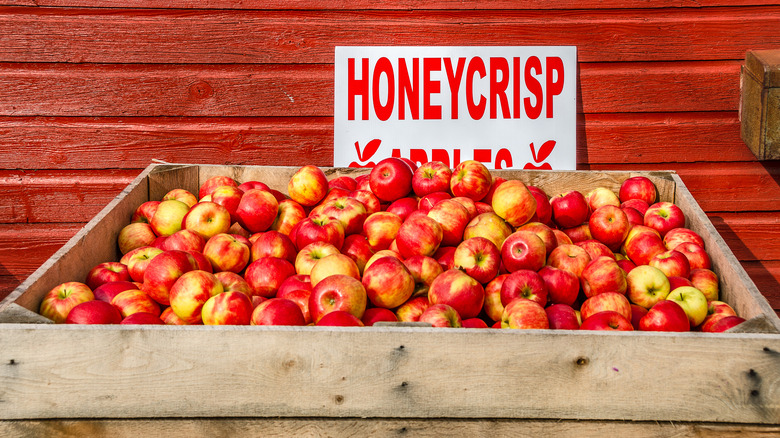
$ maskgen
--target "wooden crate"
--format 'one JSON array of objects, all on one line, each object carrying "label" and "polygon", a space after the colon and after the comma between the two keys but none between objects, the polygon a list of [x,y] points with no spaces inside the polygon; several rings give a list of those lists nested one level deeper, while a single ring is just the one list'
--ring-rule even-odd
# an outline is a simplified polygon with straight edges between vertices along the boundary
[{"label": "wooden crate", "polygon": [[744,141],[759,160],[780,160],[780,49],[776,50],[759,50],[747,52],[741,75],[741,103],[740,108],[741,136]]},{"label": "wooden crate", "polygon": [[[106,425],[95,419],[232,418],[433,418],[514,420],[531,419],[663,421],[780,424],[780,322],[676,174],[670,172],[578,171],[498,171],[505,178],[517,178],[555,194],[574,187],[584,192],[601,185],[616,190],[625,178],[640,174],[650,176],[659,188],[661,199],[675,202],[686,214],[691,228],[702,236],[721,280],[722,297],[749,321],[727,334],[443,329],[410,327],[328,328],[316,327],[88,326],[43,324],[35,312],[45,292],[60,282],[83,278],[92,265],[117,258],[116,237],[138,205],[179,187],[195,191],[203,180],[215,175],[227,175],[241,181],[257,178],[282,191],[295,168],[152,164],[78,234],[0,304],[0,419],[84,419]],[[330,177],[366,171],[358,169],[325,169]],[[32,424],[45,431],[43,422],[5,425],[6,431]]]}]

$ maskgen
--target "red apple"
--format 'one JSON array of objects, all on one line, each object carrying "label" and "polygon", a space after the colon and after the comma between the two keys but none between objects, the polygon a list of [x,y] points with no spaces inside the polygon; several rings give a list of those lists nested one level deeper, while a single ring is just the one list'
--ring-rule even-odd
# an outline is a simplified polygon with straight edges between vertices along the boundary
[{"label": "red apple", "polygon": [[277,214],[270,228],[273,230],[289,236],[294,226],[306,217],[306,213],[303,207],[298,202],[289,199],[278,202]]},{"label": "red apple", "polygon": [[657,191],[655,186],[649,178],[642,176],[636,176],[627,179],[622,183],[619,192],[619,198],[621,202],[625,202],[631,199],[638,199],[644,201],[649,205],[655,202],[657,195]]},{"label": "red apple", "polygon": [[627,274],[632,270],[637,267],[636,266],[632,261],[626,258],[621,258],[623,259],[617,259],[616,261],[623,271]]},{"label": "red apple", "polygon": [[111,304],[119,310],[123,319],[135,313],[147,313],[159,316],[161,311],[158,303],[141,290],[135,289],[130,289],[119,293],[111,299]]},{"label": "red apple", "polygon": [[463,319],[461,324],[463,328],[488,328],[488,326],[482,319],[478,318],[470,318],[466,319]]},{"label": "red apple", "polygon": [[548,301],[554,304],[564,304],[573,306],[577,299],[580,289],[580,282],[577,276],[572,272],[550,266],[545,266],[537,272],[543,279],[548,291]]},{"label": "red apple", "polygon": [[131,279],[127,266],[118,262],[104,262],[97,265],[90,269],[86,277],[85,284],[92,290],[106,283],[120,281],[130,281]]},{"label": "red apple", "polygon": [[162,244],[162,250],[179,250],[186,251],[190,250],[202,252],[206,241],[202,235],[190,229],[183,229],[167,237]]},{"label": "red apple", "polygon": [[501,301],[501,291],[505,280],[510,274],[499,274],[485,286],[485,298],[483,306],[483,313],[493,321],[498,321],[499,323],[503,313],[504,307]]},{"label": "red apple", "polygon": [[[650,205],[650,204],[643,200],[636,198],[632,198],[634,199],[629,199],[625,201],[621,202],[621,208],[624,209],[631,208],[635,210],[643,217]],[[640,223],[641,224],[643,223],[643,219]]]},{"label": "red apple", "polygon": [[642,318],[648,313],[648,309],[633,303],[632,302],[631,307],[632,314],[631,323],[635,331],[636,330],[641,330],[639,325]]},{"label": "red apple", "polygon": [[297,274],[309,275],[311,270],[318,260],[329,255],[340,253],[339,249],[330,243],[322,241],[314,242],[304,247],[299,251],[294,264],[295,270]]},{"label": "red apple", "polygon": [[681,306],[676,302],[667,300],[663,300],[658,302],[649,309],[647,314],[640,320],[639,326],[641,331],[657,331],[683,332],[691,330],[687,315]]},{"label": "red apple", "polygon": [[431,161],[421,165],[414,171],[412,179],[412,187],[415,194],[419,197],[423,197],[431,193],[438,192],[445,192],[449,190],[450,182],[452,171],[447,165],[440,161]]},{"label": "red apple", "polygon": [[548,318],[550,330],[551,329],[578,330],[580,326],[580,321],[576,311],[569,305],[565,304],[554,304],[544,309]]},{"label": "red apple", "polygon": [[427,215],[441,225],[442,231],[442,246],[457,246],[462,240],[465,229],[470,220],[469,214],[466,208],[460,203],[452,199],[447,199],[439,202],[428,211]]},{"label": "red apple", "polygon": [[120,325],[165,325],[166,323],[157,315],[149,313],[141,312],[137,312],[139,313],[134,313],[126,317],[121,321]]},{"label": "red apple", "polygon": [[336,311],[345,311],[351,314],[358,319],[362,317],[366,309],[367,301],[367,296],[366,291],[361,281],[349,276],[341,275],[332,275],[319,282],[313,289],[309,302],[309,310],[313,321],[316,323],[327,314]]},{"label": "red apple", "polygon": [[413,169],[400,158],[390,157],[382,160],[373,167],[369,175],[369,185],[373,194],[382,201],[391,202],[406,196],[412,191]]},{"label": "red apple", "polygon": [[626,331],[632,331],[634,330],[630,320],[620,313],[615,311],[601,311],[583,320],[580,330],[603,330]]},{"label": "red apple", "polygon": [[414,322],[418,321],[420,316],[430,305],[427,296],[420,296],[411,299],[396,309],[396,315],[401,322]]},{"label": "red apple", "polygon": [[636,209],[632,207],[624,206],[620,206],[621,210],[625,213],[631,227],[638,225],[644,225],[644,215]]},{"label": "red apple", "polygon": [[693,286],[693,284],[687,278],[676,276],[670,276],[672,277],[668,277],[668,278],[670,285],[670,291],[671,291],[679,287],[686,286]]},{"label": "red apple", "polygon": [[375,307],[394,308],[400,306],[411,297],[415,289],[415,281],[412,275],[403,263],[399,260],[393,257],[384,257],[379,259],[365,269],[362,280],[362,283],[366,291],[368,298]]},{"label": "red apple", "polygon": [[343,245],[345,236],[343,225],[336,219],[321,214],[308,217],[299,222],[294,242],[297,248],[302,248],[313,242],[322,241],[329,243],[339,248]]},{"label": "red apple", "polygon": [[522,298],[518,298],[507,304],[501,318],[501,327],[515,329],[550,329],[549,322],[545,309],[535,301]]},{"label": "red apple", "polygon": [[380,201],[370,190],[356,190],[351,192],[348,196],[357,200],[363,204],[365,208],[368,215],[375,213],[381,210],[381,206]]},{"label": "red apple", "polygon": [[462,327],[462,318],[459,314],[456,309],[449,305],[440,303],[441,304],[432,304],[425,309],[418,319],[418,321],[430,323],[433,327],[446,328],[458,328]]},{"label": "red apple", "polygon": [[281,298],[289,300],[295,303],[299,307],[304,319],[304,325],[309,325],[312,321],[311,314],[308,307],[312,289],[287,289],[283,290],[281,286],[278,292],[276,298]]},{"label": "red apple", "polygon": [[594,212],[599,208],[608,205],[616,207],[620,207],[620,201],[617,194],[608,188],[604,187],[598,187],[587,193],[586,198],[590,211]]},{"label": "red apple", "polygon": [[[176,315],[188,324],[197,324],[202,322],[202,310],[206,302],[213,296],[224,293],[224,289],[221,282],[212,274],[205,271],[197,270],[185,273],[175,282],[170,291],[170,305]],[[235,293],[243,296],[248,300],[245,294]]]},{"label": "red apple", "polygon": [[229,212],[231,218],[231,222],[237,222],[238,220],[237,210],[244,192],[243,190],[233,186],[219,186],[211,193],[211,202],[221,205]]},{"label": "red apple", "polygon": [[462,318],[469,318],[478,316],[483,306],[485,295],[484,288],[479,282],[460,270],[454,269],[450,269],[437,276],[432,283],[429,289],[428,296],[430,304],[446,304],[452,306]]},{"label": "red apple", "polygon": [[711,270],[703,268],[691,270],[689,277],[688,277],[694,287],[703,293],[707,300],[708,301],[715,301],[719,299],[719,282],[717,274]]},{"label": "red apple", "polygon": [[157,248],[150,246],[137,248],[125,254],[122,259],[126,261],[122,263],[127,264],[128,271],[132,280],[139,282],[143,282],[143,277],[146,270],[154,257],[162,253],[162,249]]},{"label": "red apple", "polygon": [[599,241],[594,239],[587,239],[589,240],[580,241],[576,243],[576,245],[586,250],[591,259],[594,260],[600,257],[605,256],[610,258],[616,261],[616,254],[611,250],[606,245]]},{"label": "red apple", "polygon": [[596,295],[607,292],[615,292],[626,295],[627,285],[626,275],[614,259],[606,256],[602,256],[588,263],[581,273],[580,278],[581,285],[585,296],[589,298]]},{"label": "red apple", "polygon": [[249,325],[253,314],[253,304],[248,296],[240,292],[223,292],[211,297],[202,305],[201,316],[204,325]]},{"label": "red apple", "polygon": [[354,234],[345,237],[344,245],[342,245],[341,252],[353,259],[358,267],[361,274],[363,273],[365,266],[368,261],[374,254],[374,253],[370,246],[366,237],[358,234]]},{"label": "red apple", "polygon": [[170,304],[169,297],[169,292],[174,283],[185,273],[194,270],[198,268],[197,262],[192,255],[183,251],[171,250],[173,251],[166,251],[154,257],[154,262],[149,265],[144,273],[143,285],[141,289],[153,299],[159,303],[166,306]]},{"label": "red apple", "polygon": [[219,280],[224,292],[242,292],[250,298],[253,296],[251,288],[244,278],[240,275],[233,272],[225,271],[214,273],[214,276]]},{"label": "red apple", "polygon": [[590,316],[603,311],[616,311],[629,321],[632,317],[632,313],[629,301],[623,294],[612,292],[605,292],[586,299],[582,304],[580,308],[581,314],[583,321],[587,320]]},{"label": "red apple", "polygon": [[563,231],[559,229],[555,228],[553,228],[553,233],[555,234],[556,240],[556,246],[567,244],[572,244],[574,243],[568,235]]},{"label": "red apple", "polygon": [[601,242],[614,251],[618,249],[627,236],[631,226],[627,216],[618,206],[612,205],[605,205],[594,210],[589,219],[588,223],[589,229],[593,238]]},{"label": "red apple", "polygon": [[697,233],[687,228],[680,227],[669,230],[664,236],[663,239],[664,245],[670,250],[676,249],[677,246],[683,243],[690,242],[704,248],[705,244],[701,236]]},{"label": "red apple", "polygon": [[139,205],[131,217],[131,223],[135,223],[140,222],[149,224],[156,211],[160,201],[153,200],[151,201],[147,201]]},{"label": "red apple", "polygon": [[454,253],[457,248],[448,246],[446,247],[440,247],[433,256],[439,263],[445,271],[448,270],[453,269],[454,265]]},{"label": "red apple", "polygon": [[530,221],[542,223],[549,226],[553,226],[552,217],[552,208],[550,203],[550,199],[543,190],[535,186],[527,186],[536,201],[536,210]]},{"label": "red apple", "polygon": [[391,310],[384,308],[378,307],[370,308],[366,310],[361,320],[364,326],[373,326],[377,322],[397,322],[398,319],[395,313]]},{"label": "red apple", "polygon": [[644,225],[652,228],[658,231],[662,238],[669,231],[675,228],[685,227],[685,218],[684,214],[680,208],[671,202],[666,202],[662,201],[651,205],[646,212],[644,218]]},{"label": "red apple", "polygon": [[633,236],[629,235],[624,245],[626,254],[631,261],[638,265],[647,265],[653,257],[666,251],[665,247],[660,236],[652,232],[643,231]]},{"label": "red apple", "polygon": [[528,299],[536,302],[541,306],[546,306],[548,299],[548,291],[547,286],[540,274],[531,270],[518,270],[513,272],[504,280],[500,294],[502,305],[506,308],[510,302],[518,298]]},{"label": "red apple", "polygon": [[467,160],[460,163],[453,169],[450,181],[450,189],[454,197],[464,196],[475,201],[480,201],[486,196],[492,185],[492,175],[486,166],[480,162],[475,160]]},{"label": "red apple", "polygon": [[588,221],[584,223],[579,225],[571,228],[566,228],[562,230],[569,238],[573,243],[578,243],[589,240],[593,240],[593,236],[590,230]]},{"label": "red apple", "polygon": [[298,252],[294,243],[289,236],[277,231],[272,230],[261,233],[258,233],[257,236],[251,244],[251,260],[254,261],[262,257],[275,257],[285,259],[294,264]]},{"label": "red apple", "polygon": [[281,284],[289,277],[296,274],[294,265],[287,260],[273,257],[263,257],[251,263],[246,269],[244,278],[250,286],[253,294],[267,298],[274,297]]},{"label": "red apple", "polygon": [[409,216],[400,226],[395,238],[399,253],[405,258],[416,256],[432,256],[439,247],[443,239],[443,230],[441,226],[437,221],[422,213],[416,213]]},{"label": "red apple", "polygon": [[395,240],[403,223],[402,219],[397,214],[380,211],[372,214],[366,219],[363,225],[363,234],[365,235],[372,250],[376,251],[388,249],[393,240]]},{"label": "red apple", "polygon": [[480,283],[485,284],[495,278],[498,273],[501,260],[501,254],[493,242],[483,237],[474,237],[465,240],[457,246],[453,258],[455,268],[460,269]]},{"label": "red apple", "polygon": [[359,268],[352,258],[343,254],[338,253],[326,256],[318,260],[311,269],[309,276],[312,287],[328,276],[337,274],[350,276],[360,281],[361,275]]},{"label": "red apple", "polygon": [[403,261],[404,265],[406,266],[415,282],[415,289],[412,295],[414,297],[420,295],[427,295],[430,286],[434,279],[442,273],[443,269],[437,261],[431,257],[419,255],[410,257]]},{"label": "red apple", "polygon": [[302,326],[307,324],[302,311],[298,304],[288,299],[282,298],[271,298],[259,304],[251,313],[251,325],[269,325]]},{"label": "red apple", "polygon": [[[368,215],[368,213],[363,203],[354,198],[344,196],[325,202],[322,206],[320,213],[324,215],[338,220],[343,226],[345,236],[355,234],[359,234],[363,229],[363,224]],[[417,201],[413,201],[415,205]]]},{"label": "red apple", "polygon": [[711,332],[712,325],[720,318],[728,316],[737,316],[735,310],[728,304],[722,301],[708,301],[708,313],[704,320],[700,326],[700,330],[703,332]]},{"label": "red apple", "polygon": [[338,187],[343,188],[349,191],[354,191],[357,187],[357,182],[352,176],[343,175],[329,180],[328,184],[330,188]]},{"label": "red apple", "polygon": [[279,203],[275,197],[269,192],[261,189],[250,189],[243,194],[235,213],[241,226],[251,233],[256,233],[268,230],[277,220],[277,215],[279,211]]},{"label": "red apple", "polygon": [[423,212],[427,214],[433,206],[434,206],[440,201],[453,198],[449,193],[442,191],[436,192],[430,193],[422,197],[418,202],[418,210]]},{"label": "red apple", "polygon": [[404,220],[413,212],[417,210],[418,200],[412,197],[406,197],[395,200],[385,209],[385,211],[396,214]]},{"label": "red apple", "polygon": [[126,290],[138,289],[137,285],[129,281],[118,281],[116,282],[108,282],[98,287],[93,291],[94,299],[110,303],[114,296]]},{"label": "red apple", "polygon": [[521,230],[513,233],[506,238],[501,248],[501,259],[505,268],[510,272],[525,269],[537,271],[545,265],[547,259],[547,255],[545,243],[535,232]]},{"label": "red apple", "polygon": [[674,276],[687,278],[690,272],[690,265],[688,259],[683,253],[674,250],[670,250],[655,255],[648,263],[648,265],[658,268],[660,270],[668,277]]},{"label": "red apple", "polygon": [[702,329],[703,332],[718,333],[723,332],[732,328],[746,321],[744,318],[737,316],[724,316],[715,320],[712,325],[708,326],[706,331]]},{"label": "red apple", "polygon": [[669,281],[665,274],[657,268],[647,265],[640,265],[633,269],[626,275],[627,287],[626,295],[632,303],[636,304],[648,309],[655,305],[658,302],[666,299],[671,290]]},{"label": "red apple", "polygon": [[219,175],[208,178],[199,188],[198,195],[198,199],[204,198],[206,196],[212,194],[215,189],[222,186],[226,186],[239,187],[238,183],[233,179],[227,176]]},{"label": "red apple", "polygon": [[183,202],[171,199],[160,202],[150,224],[156,235],[161,236],[169,236],[182,228],[182,221],[184,217],[188,212],[190,207]]},{"label": "red apple", "polygon": [[43,316],[52,320],[56,323],[64,323],[71,310],[78,305],[84,302],[91,301],[95,299],[93,292],[86,284],[78,282],[66,282],[56,286],[45,295],[42,301],[38,312]]},{"label": "red apple", "polygon": [[120,230],[117,240],[120,251],[122,254],[126,254],[135,249],[142,247],[149,246],[154,242],[157,237],[152,227],[148,223],[142,222],[135,222],[127,225]]},{"label": "red apple", "polygon": [[327,194],[329,185],[326,175],[319,167],[312,165],[306,165],[297,170],[288,182],[288,193],[291,199],[297,202],[303,206],[310,207],[315,205],[321,201]]},{"label": "red apple", "polygon": [[507,179],[499,176],[500,177],[493,177],[493,181],[490,189],[483,199],[480,201],[488,204],[492,204],[493,195],[498,186],[507,181]]},{"label": "red apple", "polygon": [[277,297],[290,291],[297,290],[306,290],[311,291],[313,288],[311,282],[310,276],[307,274],[296,274],[284,280],[280,286],[277,292]]},{"label": "red apple", "polygon": [[451,199],[460,203],[467,210],[469,217],[469,222],[478,214],[476,204],[476,202],[469,198],[464,196],[455,197],[451,198]]},{"label": "red apple", "polygon": [[470,221],[464,229],[463,238],[464,240],[475,237],[483,237],[489,239],[498,249],[502,248],[503,242],[513,231],[511,227],[503,219],[493,212],[480,213]]},{"label": "red apple", "polygon": [[[187,323],[177,316],[170,307],[166,307],[162,312],[158,318],[163,321],[164,324],[169,325],[188,325]],[[143,315],[139,313],[133,315]]]},{"label": "red apple", "polygon": [[692,242],[682,242],[673,249],[682,253],[687,258],[691,270],[698,269],[711,269],[711,261],[709,256],[702,246]]},{"label": "red apple", "polygon": [[66,318],[65,322],[69,324],[118,324],[122,321],[122,316],[116,307],[104,301],[96,300],[91,300],[79,304],[73,307]]},{"label": "red apple", "polygon": [[552,209],[552,219],[560,228],[571,228],[580,225],[588,220],[589,210],[588,204],[586,198],[580,192],[573,190],[556,195],[551,198],[550,202]]},{"label": "red apple", "polygon": [[550,255],[547,260],[548,265],[556,268],[566,270],[572,273],[579,278],[582,272],[591,260],[589,254],[581,247],[571,244],[565,244],[557,246]]},{"label": "red apple", "polygon": [[537,205],[536,199],[525,185],[524,183],[518,180],[509,180],[498,186],[493,194],[491,205],[495,213],[515,228],[528,222],[533,218],[536,211]]},{"label": "red apple", "polygon": [[316,324],[318,326],[326,326],[349,327],[360,327],[364,326],[361,320],[349,312],[337,310],[324,315]]},{"label": "red apple", "polygon": [[180,189],[174,189],[165,194],[162,198],[162,201],[171,200],[178,200],[186,204],[190,208],[198,202],[198,198],[193,194],[187,190],[178,188]]}]

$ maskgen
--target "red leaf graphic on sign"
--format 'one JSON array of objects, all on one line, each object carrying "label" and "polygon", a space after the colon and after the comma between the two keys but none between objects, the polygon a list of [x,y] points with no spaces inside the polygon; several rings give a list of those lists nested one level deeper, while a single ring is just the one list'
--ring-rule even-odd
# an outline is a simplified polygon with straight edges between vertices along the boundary
[{"label": "red leaf graphic on sign", "polygon": [[554,148],[557,143],[553,140],[549,140],[542,145],[540,149],[537,153],[532,142],[530,146],[533,158],[536,163],[542,162],[550,155]]},{"label": "red leaf graphic on sign", "polygon": [[380,146],[381,140],[377,139],[373,139],[366,144],[365,148],[361,153],[359,142],[356,141],[354,145],[356,149],[358,157],[360,161],[365,161],[371,158],[376,152]]}]

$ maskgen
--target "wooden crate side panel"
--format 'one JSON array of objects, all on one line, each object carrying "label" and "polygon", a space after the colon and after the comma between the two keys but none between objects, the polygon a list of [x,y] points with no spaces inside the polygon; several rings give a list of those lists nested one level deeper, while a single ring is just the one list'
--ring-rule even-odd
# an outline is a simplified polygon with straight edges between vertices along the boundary
[{"label": "wooden crate side panel", "polygon": [[140,175],[117,196],[83,228],[2,301],[0,301],[0,319],[5,308],[14,303],[36,313],[44,295],[52,288],[58,284],[68,281],[85,278],[89,270],[96,265],[106,261],[117,260],[119,255],[117,240],[120,230],[126,225],[137,206],[149,199],[149,189],[146,179],[147,170]]},{"label": "wooden crate side panel", "polygon": [[[114,116],[268,117],[333,116],[333,64],[240,65],[90,64],[0,64],[0,100],[7,103],[0,108],[0,116]],[[608,63],[578,63],[578,110],[585,113],[626,112],[734,111],[739,105],[739,61],[728,61]],[[58,99],[51,99],[52,89],[58,90]]]},{"label": "wooden crate side panel", "polygon": [[377,418],[200,418],[196,419],[150,419],[44,420],[0,421],[0,435],[8,436],[91,437],[130,438],[159,435],[187,438],[220,436],[241,437],[266,437],[383,436],[411,435],[418,437],[433,437],[512,436],[520,432],[525,436],[628,436],[634,438],[658,438],[694,436],[704,438],[743,438],[747,436],[769,437],[780,434],[780,427],[771,425],[663,422],[555,420],[511,419],[399,419]]},{"label": "wooden crate side panel", "polygon": [[[777,424],[780,420],[780,365],[778,336],[727,334],[606,334],[503,331],[472,331],[465,329],[265,328],[163,327],[134,328],[85,327],[37,325],[33,328],[14,325],[0,332],[0,385],[4,402],[2,418],[235,417],[324,417],[503,418],[611,419],[739,422]],[[672,362],[675,370],[664,374],[664,385],[657,385],[657,370],[667,369]],[[459,371],[459,379],[441,378],[455,368]],[[498,381],[503,383],[496,391],[487,391]],[[143,395],[155,390],[153,402]]]},{"label": "wooden crate side panel", "polygon": [[714,271],[718,274],[720,285],[720,291],[719,298],[732,306],[739,315],[746,319],[761,317],[767,317],[770,324],[775,327],[775,332],[780,333],[780,319],[775,317],[774,311],[767,301],[741,266],[735,256],[691,195],[680,178],[675,175],[677,186],[676,203],[686,215],[688,227],[699,234],[703,238],[707,251],[710,256]]},{"label": "wooden crate side panel", "polygon": [[[583,62],[615,61],[620,62],[645,61],[743,59],[745,49],[768,49],[780,46],[780,36],[776,31],[777,6],[747,7],[606,10],[596,11],[465,11],[457,13],[433,11],[368,11],[362,12],[298,11],[224,11],[73,9],[7,7],[0,9],[0,32],[7,42],[0,47],[0,62],[16,62],[135,63],[329,63],[333,61],[333,47],[342,45],[435,45],[445,41],[451,45],[502,45],[509,41],[530,45],[578,45],[578,59]],[[133,45],[127,46],[127,35],[132,35]],[[691,32],[692,22],[697,32]]]}]

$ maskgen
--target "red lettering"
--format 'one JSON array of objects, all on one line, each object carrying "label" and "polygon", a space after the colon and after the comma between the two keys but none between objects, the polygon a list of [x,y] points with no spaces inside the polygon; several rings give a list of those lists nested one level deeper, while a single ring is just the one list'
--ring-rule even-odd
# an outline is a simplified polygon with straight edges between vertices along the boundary
[{"label": "red lettering", "polygon": [[460,156],[461,150],[459,149],[454,149],[453,152],[453,161],[452,168],[453,168],[460,164],[461,161]]},{"label": "red lettering", "polygon": [[440,161],[450,167],[450,159],[449,154],[446,150],[442,149],[431,149],[431,161]]},{"label": "red lettering", "polygon": [[[547,104],[546,109],[546,118],[553,118],[553,96],[558,95],[562,92],[564,84],[564,67],[561,58],[557,57],[548,57],[546,60],[546,100]],[[556,80],[552,80],[555,73]]]},{"label": "red lettering", "polygon": [[441,85],[439,81],[432,81],[430,76],[432,71],[441,71],[441,58],[423,58],[423,118],[430,120],[437,120],[442,118],[441,105],[431,105],[430,99],[431,95],[440,93]]},{"label": "red lettering", "polygon": [[410,149],[410,160],[414,162],[419,166],[429,161],[428,159],[426,151],[422,149]]},{"label": "red lettering", "polygon": [[348,120],[355,120],[355,98],[361,95],[362,112],[362,120],[368,120],[368,108],[369,68],[368,59],[363,58],[361,65],[361,79],[355,79],[355,58],[348,58]]},{"label": "red lettering", "polygon": [[[377,62],[374,71],[372,81],[372,93],[374,110],[378,118],[383,121],[388,120],[392,114],[393,110],[395,91],[394,93],[395,81],[392,64],[386,57],[382,57]],[[380,97],[380,79],[382,74],[385,74],[387,81],[387,103],[382,105]]]},{"label": "red lettering", "polygon": [[456,69],[453,73],[451,58],[444,58],[444,64],[446,73],[451,92],[451,117],[454,121],[458,119],[458,99],[459,89],[465,65],[465,57],[458,58]]},{"label": "red lettering", "polygon": [[491,163],[492,159],[492,151],[489,149],[474,149],[473,154],[473,159],[482,163]]},{"label": "red lettering", "polygon": [[505,148],[501,148],[496,154],[495,164],[494,168],[497,169],[511,168],[513,164],[512,159],[511,152]]},{"label": "red lettering", "polygon": [[[502,108],[502,118],[509,119],[510,115],[508,100],[506,92],[509,84],[509,66],[506,58],[498,57],[494,57],[490,59],[490,113],[490,119],[497,119],[497,108],[499,101]],[[498,78],[500,72],[500,81]]]},{"label": "red lettering", "polygon": [[482,118],[484,114],[486,106],[486,101],[485,96],[481,95],[478,103],[474,103],[473,88],[474,75],[479,72],[480,78],[484,78],[487,75],[484,63],[480,57],[473,57],[469,63],[466,74],[466,101],[469,114],[473,120],[478,120]]},{"label": "red lettering", "polygon": [[533,56],[528,59],[525,68],[525,82],[528,89],[535,98],[535,103],[532,105],[530,97],[524,97],[524,103],[525,111],[530,119],[535,119],[539,117],[542,111],[543,97],[543,92],[541,84],[531,71],[535,69],[537,75],[541,73],[542,69],[541,63],[538,57]]},{"label": "red lettering", "polygon": [[520,64],[520,57],[513,57],[513,118],[518,119],[521,117],[521,94],[520,90],[521,82],[520,73],[521,69]]},{"label": "red lettering", "polygon": [[410,109],[411,117],[415,120],[419,119],[419,58],[413,58],[412,64],[413,75],[411,81],[410,79],[405,58],[399,58],[399,120],[405,120],[405,110],[406,106],[405,101],[408,101]]}]

